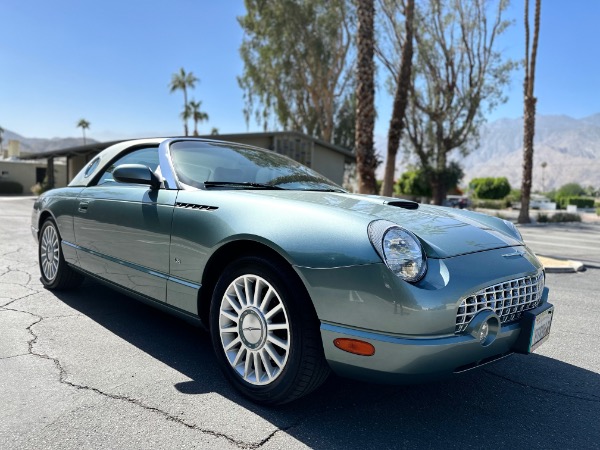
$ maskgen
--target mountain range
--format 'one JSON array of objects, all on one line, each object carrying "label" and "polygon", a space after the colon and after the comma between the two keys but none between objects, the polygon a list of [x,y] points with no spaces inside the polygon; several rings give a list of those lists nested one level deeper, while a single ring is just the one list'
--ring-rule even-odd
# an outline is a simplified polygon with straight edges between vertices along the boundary
[{"label": "mountain range", "polygon": [[[549,191],[570,182],[576,182],[584,186],[593,186],[600,189],[600,113],[580,119],[576,119],[562,115],[537,115],[534,148],[533,191]],[[465,157],[453,156],[463,167],[465,175],[461,184],[466,185],[475,177],[507,177],[513,188],[520,188],[522,174],[523,132],[523,120],[519,119],[502,119],[483,125],[478,145]],[[83,138],[55,138],[51,139],[27,138],[6,129],[3,135],[3,146],[6,147],[9,140],[17,139],[21,142],[21,152],[38,153],[57,149],[83,145]],[[382,139],[377,139],[379,153],[383,155],[386,147]],[[97,142],[87,138],[88,143]],[[542,168],[542,162],[546,162],[546,167]],[[378,171],[384,169],[381,164]],[[399,172],[403,169],[399,166]]]},{"label": "mountain range", "polygon": [[[576,119],[566,116],[537,116],[534,141],[533,190],[546,192],[571,182],[576,182],[583,186],[593,186],[600,189],[600,113],[580,119]],[[476,177],[507,177],[513,188],[520,188],[522,176],[523,146],[523,123],[522,119],[501,119],[483,126],[478,146],[467,156],[458,160],[466,173],[462,184],[467,185],[470,180]],[[546,167],[541,166],[545,161]]]},{"label": "mountain range", "polygon": [[[27,138],[9,130],[5,130],[2,136],[2,147],[7,148],[9,140],[18,140],[20,143],[20,153],[39,153],[83,145],[83,138],[76,138],[72,137],[64,138],[58,138],[58,137],[49,139],[41,138]],[[87,137],[86,143],[90,144],[96,142],[98,142]]]}]

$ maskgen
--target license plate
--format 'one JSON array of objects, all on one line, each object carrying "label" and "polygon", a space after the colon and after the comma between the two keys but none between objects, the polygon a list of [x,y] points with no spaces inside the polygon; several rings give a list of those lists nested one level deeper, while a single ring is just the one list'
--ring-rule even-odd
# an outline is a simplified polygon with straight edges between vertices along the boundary
[{"label": "license plate", "polygon": [[529,344],[529,352],[533,352],[544,342],[548,339],[550,332],[553,315],[554,308],[552,307],[545,310],[536,316],[534,321]]}]

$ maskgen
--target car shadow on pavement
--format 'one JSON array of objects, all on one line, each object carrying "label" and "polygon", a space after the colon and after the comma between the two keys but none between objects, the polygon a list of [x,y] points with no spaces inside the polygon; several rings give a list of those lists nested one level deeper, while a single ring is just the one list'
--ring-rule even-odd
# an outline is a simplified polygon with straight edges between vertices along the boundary
[{"label": "car shadow on pavement", "polygon": [[91,281],[86,281],[82,288],[74,291],[55,293],[60,300],[127,342],[189,378],[174,385],[173,395],[199,395],[215,393],[268,421],[284,433],[272,433],[267,444],[274,448],[302,444],[314,448],[441,448],[523,447],[544,448],[596,448],[600,440],[600,374],[540,355],[514,355],[499,362],[461,375],[449,380],[424,385],[390,386],[362,383],[333,376],[316,392],[291,404],[270,408],[257,406],[240,395],[227,383],[218,368],[207,332]]}]

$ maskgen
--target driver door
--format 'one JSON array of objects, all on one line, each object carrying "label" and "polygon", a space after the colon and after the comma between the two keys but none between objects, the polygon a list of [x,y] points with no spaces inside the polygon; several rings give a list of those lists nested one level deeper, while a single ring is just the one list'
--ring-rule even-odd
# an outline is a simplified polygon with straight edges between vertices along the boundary
[{"label": "driver door", "polygon": [[83,190],[78,199],[74,222],[75,237],[79,261],[81,268],[118,285],[162,302],[166,302],[166,286],[169,269],[169,250],[172,216],[177,194],[177,190],[153,189],[147,185],[116,182],[111,175],[114,168],[122,164],[143,164],[155,171],[159,164],[158,147],[145,147],[136,149],[115,161],[100,174],[95,184]]}]

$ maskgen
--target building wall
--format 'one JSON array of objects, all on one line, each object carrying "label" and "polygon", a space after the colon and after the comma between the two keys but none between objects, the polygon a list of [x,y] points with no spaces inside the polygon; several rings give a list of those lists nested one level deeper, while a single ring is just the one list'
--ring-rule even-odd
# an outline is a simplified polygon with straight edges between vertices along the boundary
[{"label": "building wall", "polygon": [[332,181],[340,185],[341,186],[344,182],[344,176],[346,156],[340,153],[315,143],[314,147],[313,156],[312,167],[317,171]]},{"label": "building wall", "polygon": [[[14,181],[20,183],[23,187],[23,194],[28,195],[32,194],[30,188],[36,184],[36,169],[41,168],[46,169],[48,163],[45,160],[41,161],[30,162],[20,161],[0,161],[0,181]],[[54,166],[55,174],[55,187],[63,187],[67,185],[66,169],[66,165],[55,162]]]},{"label": "building wall", "polygon": [[85,154],[87,155],[72,155],[67,157],[67,174],[68,180],[67,184],[75,177],[95,155]]}]

